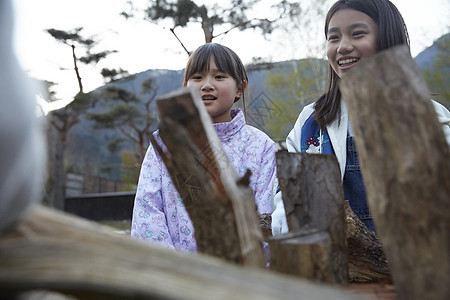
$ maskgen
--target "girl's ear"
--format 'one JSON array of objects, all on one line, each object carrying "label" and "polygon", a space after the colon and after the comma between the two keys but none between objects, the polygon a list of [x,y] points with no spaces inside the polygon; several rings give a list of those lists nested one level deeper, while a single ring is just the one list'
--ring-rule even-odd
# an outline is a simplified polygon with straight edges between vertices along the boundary
[{"label": "girl's ear", "polygon": [[237,93],[236,98],[241,98],[244,93],[244,92],[248,85],[248,82],[247,81],[243,81],[243,82],[240,83],[242,84],[239,84]]},{"label": "girl's ear", "polygon": [[186,87],[187,86],[187,82],[185,81],[183,81],[183,87]]}]

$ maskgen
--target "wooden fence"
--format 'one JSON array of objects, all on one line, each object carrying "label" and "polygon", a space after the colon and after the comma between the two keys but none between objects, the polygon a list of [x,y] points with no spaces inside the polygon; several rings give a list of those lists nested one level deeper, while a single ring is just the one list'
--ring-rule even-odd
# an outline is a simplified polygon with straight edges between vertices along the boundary
[{"label": "wooden fence", "polygon": [[67,196],[65,200],[65,211],[72,214],[95,221],[114,221],[131,220],[132,213],[135,194],[135,192],[118,192],[114,193],[109,193],[87,194],[72,196]]},{"label": "wooden fence", "polygon": [[103,193],[122,192],[124,185],[122,181],[116,180],[107,179],[102,177],[96,176],[71,173],[66,174],[66,196],[73,196],[85,194]]}]

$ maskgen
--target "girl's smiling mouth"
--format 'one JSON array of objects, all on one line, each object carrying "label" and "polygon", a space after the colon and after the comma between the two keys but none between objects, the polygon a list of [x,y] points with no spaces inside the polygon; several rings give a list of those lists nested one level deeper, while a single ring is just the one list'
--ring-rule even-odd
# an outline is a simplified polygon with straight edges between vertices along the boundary
[{"label": "girl's smiling mouth", "polygon": [[202,98],[203,101],[213,101],[217,99],[217,97],[210,95],[203,95]]},{"label": "girl's smiling mouth", "polygon": [[340,67],[344,67],[352,65],[360,60],[357,58],[346,58],[348,59],[344,59],[338,60],[338,64]]}]

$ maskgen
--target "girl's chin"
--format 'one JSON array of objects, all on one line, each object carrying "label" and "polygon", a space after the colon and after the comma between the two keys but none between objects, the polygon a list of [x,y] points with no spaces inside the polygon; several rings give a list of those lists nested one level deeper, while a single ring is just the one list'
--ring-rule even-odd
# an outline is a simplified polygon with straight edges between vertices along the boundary
[{"label": "girl's chin", "polygon": [[338,77],[342,78],[342,77],[346,75],[347,72],[351,70],[351,68],[343,70],[339,70],[339,73],[337,73]]},{"label": "girl's chin", "polygon": [[340,65],[338,72],[339,71],[338,73],[339,77],[340,77],[350,70],[354,68],[357,64],[356,63],[346,66],[341,67]]},{"label": "girl's chin", "polygon": [[203,100],[203,102],[205,106],[208,105],[212,104],[214,101],[215,100]]}]

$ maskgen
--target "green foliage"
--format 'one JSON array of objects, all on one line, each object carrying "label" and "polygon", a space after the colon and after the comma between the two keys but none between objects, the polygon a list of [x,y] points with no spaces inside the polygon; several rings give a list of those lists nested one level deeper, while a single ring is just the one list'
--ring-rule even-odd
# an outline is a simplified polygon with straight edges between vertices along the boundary
[{"label": "green foliage", "polygon": [[434,60],[432,65],[424,70],[423,73],[425,80],[432,95],[432,98],[437,101],[444,105],[448,108],[450,107],[450,92],[449,88],[450,82],[450,33],[440,38],[440,39],[435,42],[435,45],[440,52],[437,58]]},{"label": "green foliage", "polygon": [[[53,165],[49,170],[48,180],[54,182],[51,186],[51,190],[45,192],[49,202],[58,206],[65,193],[65,165],[67,165],[65,154],[69,133],[72,128],[80,122],[82,115],[88,111],[97,101],[95,94],[86,94],[83,90],[82,78],[79,69],[79,64],[96,64],[110,54],[117,51],[111,50],[92,52],[97,42],[91,37],[86,38],[81,35],[82,27],[78,27],[70,31],[65,31],[54,29],[46,29],[47,33],[52,36],[55,40],[71,48],[73,66],[79,90],[77,94],[71,102],[63,108],[49,113],[47,118],[50,125],[48,129],[48,139],[49,159]],[[49,100],[56,100],[52,90],[53,83],[47,82]],[[77,55],[75,50],[78,46],[84,51],[81,57]]]},{"label": "green foliage", "polygon": [[114,138],[106,144],[108,149],[111,153],[115,153],[119,151],[122,147],[126,139],[122,137],[118,137]]},{"label": "green foliage", "polygon": [[128,71],[121,69],[123,68],[115,69],[104,68],[101,70],[101,74],[102,76],[105,80],[105,82],[113,82],[124,77],[125,76],[129,76],[129,75]]},{"label": "green foliage", "polygon": [[[83,92],[81,81],[77,64],[80,63],[87,65],[97,65],[102,60],[106,58],[111,54],[117,53],[117,50],[113,50],[93,51],[94,47],[100,42],[92,37],[84,37],[81,33],[84,27],[79,27],[72,30],[66,31],[51,28],[46,30],[53,38],[62,43],[71,47],[74,65],[74,69],[77,75],[77,78],[79,82],[80,92]],[[121,69],[116,70],[114,69],[103,69],[109,71],[107,72],[102,70],[102,76],[105,72],[105,83],[108,78],[109,81],[116,80],[121,76],[128,75],[128,73]],[[75,49],[81,47],[83,54],[78,57],[75,53]],[[111,75],[115,72],[114,76]]]},{"label": "green foliage", "polygon": [[[117,51],[110,50],[93,53],[91,52],[92,48],[97,42],[90,37],[86,38],[81,35],[83,28],[79,27],[69,31],[65,31],[54,29],[48,29],[46,30],[53,38],[62,43],[71,47],[75,71],[79,87],[79,92],[75,95],[74,100],[64,107],[51,113],[49,117],[51,123],[61,135],[67,135],[67,133],[74,125],[78,123],[82,114],[86,113],[88,109],[94,105],[96,99],[94,94],[87,94],[83,92],[83,88],[78,68],[78,63],[89,64],[95,64],[106,57],[110,54]],[[85,55],[79,58],[75,54],[75,49],[77,45],[86,48]],[[54,99],[54,94],[51,89],[54,83],[46,82],[51,99],[56,100]],[[61,141],[65,141],[65,137],[61,137]]]},{"label": "green foliage", "polygon": [[324,90],[326,81],[327,67],[327,62],[323,60],[312,58],[291,62],[284,71],[280,70],[279,72],[267,73],[264,84],[268,89],[271,94],[276,95],[271,104],[271,110],[278,110],[282,112],[265,120],[266,128],[270,136],[275,140],[284,140],[297,119],[299,113],[305,105],[314,101],[317,97],[319,92]]},{"label": "green foliage", "polygon": [[139,176],[140,169],[140,165],[141,161],[137,159],[136,155],[131,151],[123,151],[121,155],[122,160],[121,167],[121,179],[123,183],[124,187],[124,191],[135,191]]},{"label": "green foliage", "polygon": [[[144,18],[152,22],[158,22],[171,21],[172,24],[170,30],[175,36],[187,53],[189,52],[176,34],[174,29],[187,27],[190,24],[196,23],[201,25],[206,43],[212,42],[214,38],[226,34],[234,29],[242,30],[253,29],[259,29],[263,35],[270,34],[276,27],[279,20],[284,16],[288,16],[296,13],[298,6],[297,1],[292,1],[284,0],[271,7],[272,11],[276,11],[279,16],[270,21],[268,18],[249,18],[250,13],[256,5],[262,2],[261,0],[232,0],[226,3],[202,4],[196,4],[200,1],[186,0],[158,0],[154,1],[149,1],[148,7],[144,10]],[[140,10],[135,8],[131,2],[129,2],[129,11],[120,13],[127,19],[135,16]],[[218,28],[227,28],[219,33],[215,33]]]},{"label": "green foliage", "polygon": [[146,149],[150,142],[149,138],[150,136],[152,127],[156,124],[156,118],[152,109],[152,104],[156,97],[156,87],[153,79],[151,78],[144,81],[142,84],[143,95],[139,95],[114,85],[108,86],[97,96],[101,104],[108,109],[99,113],[88,113],[86,117],[90,120],[94,121],[93,126],[94,129],[115,129],[120,136],[120,141],[114,141],[110,146],[110,150],[118,151],[120,146],[126,144],[124,140],[131,142],[135,145],[134,152],[137,160],[141,160],[145,154]]},{"label": "green foliage", "polygon": [[281,99],[274,99],[271,105],[271,110],[275,109],[275,105],[277,110],[281,111],[280,117],[270,120],[266,120],[266,129],[272,138],[277,141],[280,141],[285,139],[288,133],[292,128],[295,121],[298,116],[298,102],[294,99],[289,99],[285,101]]},{"label": "green foliage", "polygon": [[80,36],[80,32],[84,29],[81,27],[77,27],[79,28],[76,28],[71,31],[64,31],[51,28],[46,30],[52,37],[58,41],[68,45],[72,45],[74,42],[78,42],[82,44],[89,44],[93,43],[89,40],[84,39]]},{"label": "green foliage", "polygon": [[103,51],[95,53],[86,53],[89,55],[84,56],[79,58],[80,62],[87,64],[96,64],[101,60],[105,58],[110,54],[114,53],[118,53],[117,52],[116,50],[105,50],[107,51]]}]

